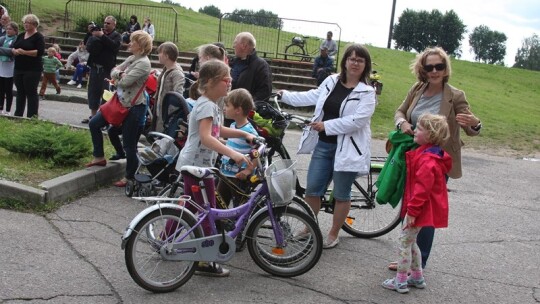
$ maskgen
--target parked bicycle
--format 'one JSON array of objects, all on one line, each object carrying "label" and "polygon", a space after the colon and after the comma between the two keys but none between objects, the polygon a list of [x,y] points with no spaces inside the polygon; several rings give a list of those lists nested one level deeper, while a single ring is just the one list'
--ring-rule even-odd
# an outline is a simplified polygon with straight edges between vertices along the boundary
[{"label": "parked bicycle", "polygon": [[305,36],[299,37],[301,36],[296,36],[291,39],[291,43],[286,46],[284,55],[286,60],[292,60],[306,62],[310,62],[319,55],[319,49],[317,48],[311,52],[308,48],[309,43],[308,39],[314,39],[313,37]]},{"label": "parked bicycle", "polygon": [[[183,167],[180,173],[189,175],[199,180],[199,184],[193,189],[202,193],[204,203],[201,207],[188,196],[177,198],[149,197],[138,199],[157,203],[145,209],[132,220],[122,238],[122,247],[125,251],[125,261],[130,275],[137,284],[150,291],[158,293],[173,291],[187,282],[193,274],[198,261],[228,262],[235,254],[235,239],[246,226],[247,245],[251,257],[259,267],[270,274],[282,277],[291,277],[301,275],[313,268],[320,258],[322,251],[322,235],[315,220],[305,212],[294,208],[288,208],[287,204],[294,195],[294,180],[296,176],[293,161],[287,160],[270,164],[266,161],[267,145],[260,142],[250,155],[252,159],[259,158],[255,175],[261,184],[251,195],[247,203],[235,208],[223,210],[210,207],[208,197],[204,189],[203,178],[221,174],[217,168],[205,168],[189,166]],[[211,235],[204,236],[201,225],[204,220],[210,220]],[[197,208],[197,216],[181,205],[173,202],[189,203]],[[265,205],[252,216],[254,208],[261,204]]]},{"label": "parked bicycle", "polygon": [[[386,160],[386,157],[372,157],[370,167],[370,171],[367,175],[358,177],[354,182],[352,186],[351,201],[351,208],[342,229],[351,235],[362,238],[374,238],[385,234],[393,230],[400,223],[400,217],[401,203],[396,208],[392,208],[389,204],[383,205],[377,204],[375,198],[377,191],[375,182]],[[287,126],[292,122],[304,130],[311,121],[304,117],[297,115],[287,113],[280,108],[277,94],[273,94],[267,102],[275,105],[275,113],[279,113],[274,117],[274,121],[283,126]],[[281,159],[292,159],[283,142],[284,132],[278,137],[269,136],[267,139],[270,149],[268,156],[271,162]],[[321,210],[327,213],[333,213],[335,203],[330,184],[325,195],[321,197]],[[295,187],[297,196],[304,197],[305,193],[304,189],[297,178]]]}]

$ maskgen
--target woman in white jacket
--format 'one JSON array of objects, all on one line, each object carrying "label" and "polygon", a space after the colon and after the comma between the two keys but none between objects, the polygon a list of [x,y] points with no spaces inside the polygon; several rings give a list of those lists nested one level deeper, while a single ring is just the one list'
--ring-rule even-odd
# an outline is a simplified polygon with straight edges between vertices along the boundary
[{"label": "woman in white jacket", "polygon": [[372,64],[369,52],[363,45],[353,44],[347,48],[340,63],[341,72],[326,78],[318,88],[305,92],[297,92],[279,91],[283,102],[295,106],[310,106],[315,105],[315,111],[308,130],[305,130],[300,143],[298,154],[313,152],[308,171],[306,193],[306,200],[316,214],[320,209],[321,202],[320,198],[324,193],[332,178],[334,182],[334,197],[336,201],[333,218],[332,226],[322,248],[334,248],[339,242],[338,233],[346,218],[350,209],[350,197],[352,183],[359,174],[368,174],[370,163],[370,145],[371,137],[370,122],[376,106],[374,89],[368,83]]}]

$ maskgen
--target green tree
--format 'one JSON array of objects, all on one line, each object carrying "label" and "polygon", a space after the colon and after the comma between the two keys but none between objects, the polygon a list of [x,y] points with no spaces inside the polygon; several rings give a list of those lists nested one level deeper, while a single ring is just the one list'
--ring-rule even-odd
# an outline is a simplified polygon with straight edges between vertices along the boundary
[{"label": "green tree", "polygon": [[218,18],[220,18],[222,14],[219,8],[213,5],[209,5],[202,8],[200,8],[198,12],[201,13]]},{"label": "green tree", "polygon": [[177,6],[181,6],[180,4],[175,2],[171,0],[162,0],[161,3],[172,5]]},{"label": "green tree", "polygon": [[270,11],[266,11],[262,9],[257,12],[251,10],[241,9],[242,10],[235,9],[232,13],[226,16],[226,18],[232,21],[240,23],[259,25],[265,27],[280,29],[282,25],[280,18],[275,14]]},{"label": "green tree", "polygon": [[506,47],[505,45],[507,38],[505,34],[497,31],[491,31],[486,25],[480,25],[474,29],[472,33],[469,36],[469,43],[475,55],[475,60],[491,64],[503,64],[504,57],[506,54]]},{"label": "green tree", "polygon": [[515,59],[515,63],[513,67],[532,70],[540,71],[540,40],[539,36],[535,33],[530,37],[523,40],[522,46],[517,52]]},{"label": "green tree", "polygon": [[396,49],[401,49],[407,51],[414,50],[418,52],[423,51],[426,47],[441,46],[450,55],[460,56],[460,42],[463,38],[466,27],[461,20],[453,10],[451,10],[443,14],[438,10],[433,10],[430,12],[423,10],[417,12],[407,8],[398,19],[398,23],[394,25],[393,38],[395,41]]}]

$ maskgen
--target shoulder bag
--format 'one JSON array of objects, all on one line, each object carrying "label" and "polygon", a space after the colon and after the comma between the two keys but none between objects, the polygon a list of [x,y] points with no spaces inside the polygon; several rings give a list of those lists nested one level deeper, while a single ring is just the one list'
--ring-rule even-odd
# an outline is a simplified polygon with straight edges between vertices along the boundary
[{"label": "shoulder bag", "polygon": [[[130,108],[124,107],[120,101],[117,93],[115,92],[111,99],[99,107],[100,111],[104,119],[110,124],[117,127],[122,125],[123,122],[129,113]],[[133,106],[145,87],[144,83],[134,98],[131,103],[131,106]]]}]

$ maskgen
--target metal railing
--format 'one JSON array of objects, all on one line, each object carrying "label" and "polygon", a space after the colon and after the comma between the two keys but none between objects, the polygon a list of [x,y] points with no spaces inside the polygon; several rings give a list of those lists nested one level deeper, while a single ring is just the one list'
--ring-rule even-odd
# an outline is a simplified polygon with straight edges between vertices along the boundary
[{"label": "metal railing", "polygon": [[[65,6],[64,27],[64,31],[71,31],[75,30],[77,20],[83,18],[96,21],[100,25],[104,20],[95,20],[97,17],[110,15],[119,16],[128,21],[130,16],[134,15],[138,17],[138,21],[142,29],[145,16],[149,17],[156,31],[154,41],[169,41],[178,42],[178,21],[179,13],[172,7],[135,4],[129,4],[116,2],[89,0],[68,0]],[[124,28],[117,28],[117,31],[124,32]]]},{"label": "metal railing", "polygon": [[27,14],[31,13],[31,0],[1,0],[0,5],[4,6],[7,10],[8,14],[13,22],[16,22],[20,27],[19,31],[21,32],[25,30],[22,27],[22,17]]},{"label": "metal railing", "polygon": [[[339,45],[341,38],[341,27],[336,23],[274,17],[265,17],[253,15],[244,15],[225,13],[220,17],[218,36],[218,41],[223,42],[228,49],[232,49],[232,44],[237,34],[241,32],[249,32],[253,34],[256,39],[257,43],[256,49],[259,56],[269,58],[282,59],[286,59],[298,61],[310,61],[319,54],[320,43],[325,39],[327,31],[332,31],[338,47],[337,59],[339,55]],[[299,37],[303,40],[301,44],[292,42],[295,37]],[[267,26],[256,25],[262,24]],[[302,47],[298,48],[293,45]]]}]

